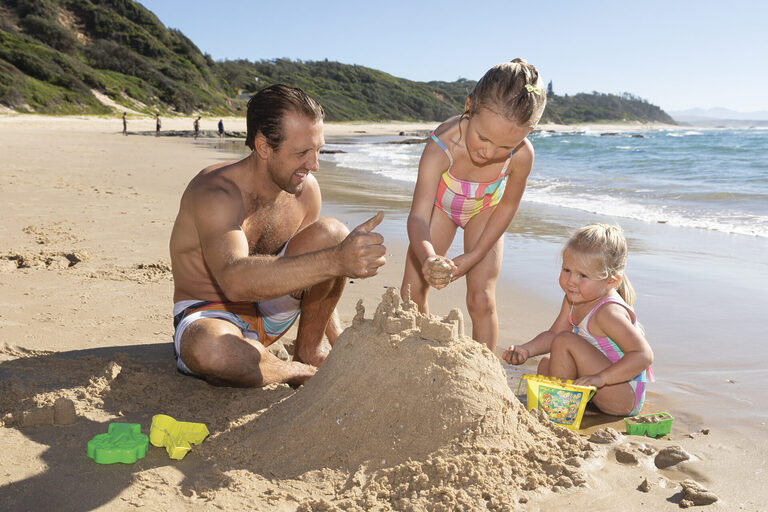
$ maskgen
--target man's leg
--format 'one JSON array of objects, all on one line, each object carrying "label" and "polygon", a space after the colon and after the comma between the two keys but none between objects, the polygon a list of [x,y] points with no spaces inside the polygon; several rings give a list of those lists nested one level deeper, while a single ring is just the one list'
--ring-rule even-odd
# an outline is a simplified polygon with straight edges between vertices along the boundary
[{"label": "man's leg", "polygon": [[[322,348],[323,335],[327,334],[332,345],[342,330],[335,309],[348,278],[342,276],[315,285],[306,290],[302,299],[300,316],[294,353],[294,360],[310,364],[314,366],[320,366],[327,356],[327,351]],[[307,253],[336,245],[345,239],[349,231],[343,224],[333,218],[322,218],[302,230],[292,238],[285,251],[285,256],[290,256]]]},{"label": "man's leg", "polygon": [[239,328],[226,320],[215,318],[202,318],[191,323],[183,332],[180,342],[180,358],[192,372],[203,377],[212,384],[239,387],[260,387],[268,384],[283,382],[294,385],[299,385],[316,373],[316,368],[299,362],[287,362],[281,360],[269,352],[257,341],[245,338]]}]

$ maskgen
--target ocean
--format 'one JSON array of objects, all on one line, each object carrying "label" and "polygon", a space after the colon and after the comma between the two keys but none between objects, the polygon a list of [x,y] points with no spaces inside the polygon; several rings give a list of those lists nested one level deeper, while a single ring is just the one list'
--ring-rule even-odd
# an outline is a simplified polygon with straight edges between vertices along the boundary
[{"label": "ocean", "polygon": [[[586,131],[575,133],[538,132],[529,136],[536,150],[535,162],[524,198],[524,202],[567,208],[605,216],[768,238],[768,130],[693,130],[647,131],[608,134],[604,131]],[[322,159],[361,173],[393,190],[408,191],[415,185],[419,159],[425,144],[389,144],[404,137],[360,137],[327,143],[326,150],[344,152],[323,154]]]}]

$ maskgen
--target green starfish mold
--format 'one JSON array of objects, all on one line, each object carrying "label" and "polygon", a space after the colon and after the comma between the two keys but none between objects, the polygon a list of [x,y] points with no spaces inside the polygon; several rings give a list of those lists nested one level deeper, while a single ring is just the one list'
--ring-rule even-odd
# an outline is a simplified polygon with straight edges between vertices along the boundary
[{"label": "green starfish mold", "polygon": [[107,433],[98,434],[87,443],[87,455],[99,464],[128,463],[134,463],[139,459],[145,457],[148,448],[149,440],[147,434],[142,434],[140,424],[117,423],[110,423]]}]

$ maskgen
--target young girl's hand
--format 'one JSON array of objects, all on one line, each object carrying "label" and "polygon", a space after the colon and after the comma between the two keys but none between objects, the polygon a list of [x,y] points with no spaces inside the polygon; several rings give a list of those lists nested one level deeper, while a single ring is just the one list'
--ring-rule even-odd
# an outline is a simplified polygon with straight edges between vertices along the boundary
[{"label": "young girl's hand", "polygon": [[426,258],[422,266],[422,273],[427,283],[437,289],[441,289],[445,287],[451,282],[451,278],[457,267],[451,259],[441,256],[436,255]]},{"label": "young girl's hand", "polygon": [[574,380],[574,384],[584,386],[594,386],[599,389],[606,385],[605,380],[599,375],[589,375],[580,377]]},{"label": "young girl's hand", "polygon": [[453,261],[457,269],[453,272],[452,278],[452,282],[466,274],[478,261],[471,255],[465,253],[455,258]]},{"label": "young girl's hand", "polygon": [[520,346],[512,345],[502,354],[502,359],[509,364],[519,365],[524,363],[529,357],[529,353],[528,350]]}]

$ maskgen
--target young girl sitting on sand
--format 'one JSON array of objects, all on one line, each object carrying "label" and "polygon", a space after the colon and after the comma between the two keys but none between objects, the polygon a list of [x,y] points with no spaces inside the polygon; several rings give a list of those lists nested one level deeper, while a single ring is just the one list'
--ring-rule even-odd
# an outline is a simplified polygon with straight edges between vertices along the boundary
[{"label": "young girl sitting on sand", "polygon": [[[539,121],[546,104],[546,97],[538,71],[521,58],[494,66],[484,75],[466,99],[464,113],[447,120],[433,131],[421,157],[412,205],[407,224],[410,241],[401,291],[404,297],[409,286],[410,296],[422,313],[428,313],[427,295],[430,284],[439,290],[463,275],[467,277],[467,307],[473,325],[473,338],[495,352],[498,336],[498,322],[495,300],[495,287],[501,264],[503,244],[502,236],[517,212],[534,159],[533,147],[526,137]],[[459,226],[464,229],[464,253],[452,260],[445,257]]]},{"label": "young girl sitting on sand", "polygon": [[596,386],[597,390],[592,401],[603,413],[622,416],[631,416],[640,413],[645,397],[646,382],[653,381],[652,369],[653,353],[631,307],[634,301],[634,291],[624,271],[627,257],[627,244],[620,227],[593,223],[580,229],[568,240],[563,250],[559,283],[565,294],[560,312],[551,328],[523,345],[510,347],[501,357],[509,364],[523,364],[529,357],[550,353],[539,362],[537,374],[575,380],[575,384]]}]

